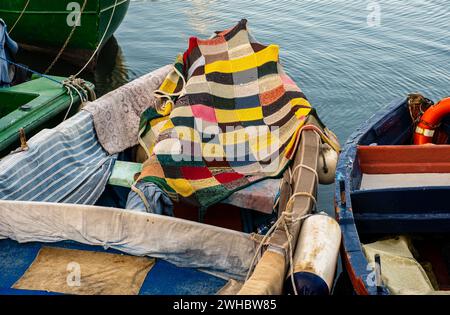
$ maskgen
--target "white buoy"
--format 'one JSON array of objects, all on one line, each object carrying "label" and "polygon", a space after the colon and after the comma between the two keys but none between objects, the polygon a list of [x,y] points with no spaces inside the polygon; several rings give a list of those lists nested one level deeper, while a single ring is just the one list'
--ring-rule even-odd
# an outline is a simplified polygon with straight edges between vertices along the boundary
[{"label": "white buoy", "polygon": [[[318,214],[307,218],[303,223],[298,242],[295,251],[293,260],[294,268],[294,280],[297,293],[301,295],[327,295],[331,293],[334,279],[341,240],[341,232],[339,224],[332,218],[326,215]],[[286,282],[286,291],[292,293],[293,291],[291,278],[289,277]]]},{"label": "white buoy", "polygon": [[319,156],[318,167],[318,173],[320,184],[328,185],[334,183],[337,164],[338,162],[338,154],[331,146],[326,143],[321,145],[321,152]]}]

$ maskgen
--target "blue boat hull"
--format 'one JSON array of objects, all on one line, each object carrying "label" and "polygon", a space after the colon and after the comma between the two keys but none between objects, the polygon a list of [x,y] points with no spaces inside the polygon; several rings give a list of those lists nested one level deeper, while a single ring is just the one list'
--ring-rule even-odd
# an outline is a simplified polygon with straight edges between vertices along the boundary
[{"label": "blue boat hull", "polygon": [[[448,204],[449,186],[417,187],[390,187],[367,190],[360,188],[363,170],[365,166],[362,157],[362,150],[370,150],[377,147],[385,148],[387,152],[393,151],[391,159],[395,160],[395,149],[405,148],[411,151],[418,150],[435,150],[440,149],[449,153],[449,145],[437,146],[426,148],[410,145],[414,129],[409,113],[407,99],[401,99],[393,102],[386,108],[372,117],[348,139],[339,159],[336,175],[335,206],[337,219],[340,224],[343,235],[342,252],[343,265],[351,281],[355,293],[365,295],[389,294],[387,287],[376,288],[373,283],[373,272],[364,254],[361,243],[365,240],[381,236],[406,234],[411,235],[429,235],[439,233],[446,234],[450,233],[450,208]],[[383,167],[406,167],[400,163],[389,165],[389,157],[384,157],[387,161]],[[448,119],[442,123],[442,130],[449,131]],[[438,156],[437,159],[442,159],[445,167],[445,159],[450,162],[450,156]],[[424,167],[432,169],[432,163],[424,163]]]}]

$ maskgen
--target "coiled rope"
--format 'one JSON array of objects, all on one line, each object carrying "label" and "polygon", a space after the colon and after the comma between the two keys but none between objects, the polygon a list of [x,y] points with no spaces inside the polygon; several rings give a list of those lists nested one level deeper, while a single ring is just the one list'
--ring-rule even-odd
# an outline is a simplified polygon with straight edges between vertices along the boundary
[{"label": "coiled rope", "polygon": [[86,102],[90,100],[92,101],[96,99],[96,95],[94,90],[82,79],[72,76],[62,82],[63,85],[67,92],[70,96],[71,101],[63,120],[64,121],[66,120],[72,108],[74,102],[73,93],[75,91],[80,98],[80,101],[82,105]]},{"label": "coiled rope", "polygon": [[282,212],[277,220],[265,235],[261,241],[252,259],[249,270],[247,274],[246,281],[248,280],[253,272],[255,267],[257,263],[256,260],[258,256],[261,251],[263,246],[265,246],[267,241],[278,228],[282,227],[285,233],[288,244],[288,251],[289,267],[291,275],[291,284],[295,295],[298,295],[293,276],[294,272],[293,250],[293,237],[290,231],[289,227],[296,223],[300,222],[313,215],[314,214],[307,214],[298,218],[294,218],[293,208],[293,204],[296,198],[300,196],[309,197],[313,204],[313,213],[316,213],[317,201],[315,197],[311,193],[307,192],[298,192],[291,195],[287,203],[285,211]]},{"label": "coiled rope", "polygon": [[[259,243],[258,247],[251,261],[249,269],[246,278],[246,282],[252,274],[257,263],[257,259],[263,247],[267,245],[267,241],[278,228],[282,227],[285,233],[286,238],[288,242],[288,251],[289,267],[291,275],[291,283],[294,294],[298,296],[298,294],[293,275],[294,274],[293,247],[293,235],[289,232],[291,226],[296,223],[300,222],[317,213],[317,201],[314,195],[308,192],[296,192],[291,195],[287,202],[285,211],[282,212],[276,222],[272,226]],[[313,204],[313,212],[305,215],[298,218],[294,218],[293,205],[298,196],[309,197]],[[319,185],[319,177],[316,170],[304,164],[299,164],[292,169],[288,168],[287,172],[288,176],[287,182],[293,191],[297,189],[297,184],[293,182],[295,176],[301,168],[309,171],[314,174],[315,184]],[[315,132],[326,142],[331,142],[321,129],[314,125],[309,124],[300,128],[299,134],[306,130],[311,130]],[[278,197],[275,202],[274,209],[278,206],[280,198]],[[283,176],[283,179],[280,185],[281,187],[286,180]]]}]

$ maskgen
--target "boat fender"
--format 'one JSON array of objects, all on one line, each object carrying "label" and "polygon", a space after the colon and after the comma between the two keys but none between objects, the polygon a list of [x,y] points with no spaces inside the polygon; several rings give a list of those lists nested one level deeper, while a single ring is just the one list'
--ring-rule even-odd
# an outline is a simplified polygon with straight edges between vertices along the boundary
[{"label": "boat fender", "polygon": [[450,115],[450,97],[442,100],[435,105],[428,108],[423,115],[415,130],[414,137],[414,144],[416,145],[429,144],[433,142],[433,138],[436,130],[438,128],[441,121],[445,116]]},{"label": "boat fender", "polygon": [[[332,218],[325,214],[316,214],[307,218],[303,223],[298,242],[294,253],[293,264],[293,277],[296,290],[299,295],[329,295],[332,289],[341,240],[341,231],[338,223]],[[294,292],[291,276],[289,276],[285,283],[285,292],[289,294]]]},{"label": "boat fender", "polygon": [[321,152],[318,163],[318,173],[320,184],[327,185],[334,183],[336,170],[338,159],[338,154],[328,143],[323,143],[320,148]]}]

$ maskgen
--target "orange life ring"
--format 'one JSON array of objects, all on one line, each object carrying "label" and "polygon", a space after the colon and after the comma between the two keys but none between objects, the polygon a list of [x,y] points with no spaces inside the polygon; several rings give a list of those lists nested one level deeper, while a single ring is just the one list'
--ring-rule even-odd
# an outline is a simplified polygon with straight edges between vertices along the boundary
[{"label": "orange life ring", "polygon": [[432,143],[436,128],[438,128],[439,124],[444,117],[450,114],[450,97],[442,100],[435,105],[430,107],[423,115],[420,121],[415,130],[414,139],[414,144],[417,145]]}]

